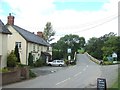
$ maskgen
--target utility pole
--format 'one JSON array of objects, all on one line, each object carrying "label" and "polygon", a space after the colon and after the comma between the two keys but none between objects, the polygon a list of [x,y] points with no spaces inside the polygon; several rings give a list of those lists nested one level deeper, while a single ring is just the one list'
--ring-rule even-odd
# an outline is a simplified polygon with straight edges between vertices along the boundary
[{"label": "utility pole", "polygon": [[120,36],[120,0],[118,3],[118,36]]}]

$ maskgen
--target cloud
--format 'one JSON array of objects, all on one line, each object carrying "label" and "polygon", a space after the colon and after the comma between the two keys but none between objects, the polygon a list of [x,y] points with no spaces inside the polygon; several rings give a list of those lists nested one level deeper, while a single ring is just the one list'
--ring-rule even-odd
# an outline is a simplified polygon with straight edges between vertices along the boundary
[{"label": "cloud", "polygon": [[[9,12],[13,12],[15,17],[15,24],[19,26],[32,32],[43,31],[45,24],[49,21],[52,23],[53,27],[53,28],[56,32],[56,36],[55,37],[57,41],[60,37],[66,35],[64,34],[69,34],[71,33],[86,37],[87,39],[93,36],[95,36],[97,37],[106,33],[111,32],[109,31],[117,32],[117,19],[113,19],[113,20],[98,27],[88,30],[84,31],[85,29],[89,28],[94,27],[94,26],[107,21],[116,16],[117,16],[118,12],[118,1],[120,0],[96,0],[99,2],[105,2],[101,10],[97,11],[85,11],[67,10],[57,10],[54,3],[56,0],[19,0],[5,0],[3,1],[10,5],[11,9],[10,9],[11,11]],[[5,21],[7,16],[3,16],[2,18],[4,18],[4,23]],[[95,0],[91,0],[91,2],[93,1],[97,1]],[[82,0],[80,1],[84,1],[86,0]],[[84,32],[82,32],[83,29]],[[60,1],[58,0],[56,1]],[[65,0],[61,0],[63,1]]]}]

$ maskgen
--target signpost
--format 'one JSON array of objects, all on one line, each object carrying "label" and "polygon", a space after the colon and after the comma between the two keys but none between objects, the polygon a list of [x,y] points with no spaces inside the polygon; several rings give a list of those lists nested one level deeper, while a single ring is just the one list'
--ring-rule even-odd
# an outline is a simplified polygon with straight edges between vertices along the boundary
[{"label": "signpost", "polygon": [[[67,51],[68,54],[72,53],[71,52],[71,48],[68,48]],[[71,60],[71,56],[69,54],[68,56],[68,60]]]},{"label": "signpost", "polygon": [[97,90],[107,90],[106,81],[106,79],[101,78],[97,78]]}]

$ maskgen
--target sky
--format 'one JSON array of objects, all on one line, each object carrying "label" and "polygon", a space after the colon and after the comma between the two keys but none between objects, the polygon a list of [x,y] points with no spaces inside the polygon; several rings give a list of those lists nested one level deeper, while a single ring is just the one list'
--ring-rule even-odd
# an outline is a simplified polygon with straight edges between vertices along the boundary
[{"label": "sky", "polygon": [[86,40],[88,40],[93,37],[99,37],[109,33],[109,32],[113,32],[117,34],[118,34],[118,4],[119,0],[0,0],[0,18],[3,22],[5,25],[7,22],[7,16],[8,16],[10,12],[15,18],[14,24],[29,31],[37,33],[37,31],[43,31],[46,23],[49,22],[51,22],[53,29],[56,33],[54,37],[55,39],[51,42],[55,42],[60,39],[59,38],[64,36],[67,34],[75,34],[80,36],[81,37],[85,37]]}]

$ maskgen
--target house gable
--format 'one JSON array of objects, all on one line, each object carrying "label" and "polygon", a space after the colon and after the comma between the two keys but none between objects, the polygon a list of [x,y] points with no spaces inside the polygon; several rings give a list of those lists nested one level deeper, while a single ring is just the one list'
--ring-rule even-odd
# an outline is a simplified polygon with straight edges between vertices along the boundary
[{"label": "house gable", "polygon": [[26,48],[27,42],[15,29],[10,25],[7,26],[7,27],[12,34],[13,35],[8,35],[8,53],[9,53],[13,50],[15,49],[15,45],[19,43],[21,44],[19,48],[20,58],[22,64],[26,64],[26,51],[27,53]]}]

